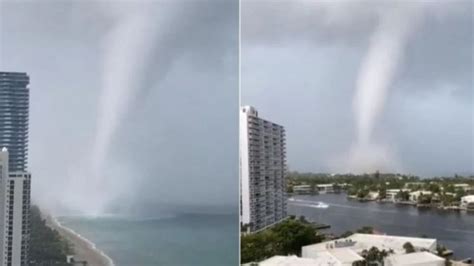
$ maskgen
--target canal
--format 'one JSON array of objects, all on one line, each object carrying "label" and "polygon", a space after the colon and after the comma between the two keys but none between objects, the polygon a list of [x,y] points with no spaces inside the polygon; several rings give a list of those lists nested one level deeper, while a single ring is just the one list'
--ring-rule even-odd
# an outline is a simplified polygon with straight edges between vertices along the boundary
[{"label": "canal", "polygon": [[288,211],[290,215],[305,216],[308,220],[331,225],[329,232],[339,234],[349,230],[354,231],[364,226],[371,226],[376,230],[387,234],[418,237],[425,236],[437,239],[439,243],[454,251],[454,258],[474,257],[474,214],[462,212],[435,210],[437,209],[419,209],[413,206],[397,205],[391,203],[361,202],[347,199],[345,194],[326,194],[324,195],[301,195],[292,197],[288,202]]}]

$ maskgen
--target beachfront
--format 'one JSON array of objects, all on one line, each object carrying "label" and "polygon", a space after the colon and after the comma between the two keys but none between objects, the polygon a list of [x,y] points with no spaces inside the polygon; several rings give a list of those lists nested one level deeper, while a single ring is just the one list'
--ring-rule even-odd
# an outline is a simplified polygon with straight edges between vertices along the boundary
[{"label": "beachfront", "polygon": [[88,263],[85,265],[100,266],[113,266],[114,264],[111,258],[101,251],[95,247],[93,243],[82,236],[73,231],[73,230],[62,225],[52,216],[46,216],[46,225],[57,231],[62,237],[68,241],[73,245],[74,253],[74,260],[77,262],[84,261]]}]

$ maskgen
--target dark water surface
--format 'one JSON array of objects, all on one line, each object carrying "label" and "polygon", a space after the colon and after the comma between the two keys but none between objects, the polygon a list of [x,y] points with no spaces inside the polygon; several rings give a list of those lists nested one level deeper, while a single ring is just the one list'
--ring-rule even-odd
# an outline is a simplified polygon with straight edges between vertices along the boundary
[{"label": "dark water surface", "polygon": [[114,216],[108,217],[62,217],[58,219],[63,225],[72,229],[96,244],[97,248],[105,252],[114,262],[116,266],[158,266],[162,265],[191,266],[205,266],[238,265],[238,244],[239,230],[237,214],[182,214],[159,218],[123,217]]},{"label": "dark water surface", "polygon": [[[413,206],[397,205],[390,203],[364,202],[365,203],[346,199],[346,194],[325,194],[327,195],[305,196],[297,196],[293,197],[297,201],[290,201],[288,206],[289,214],[299,216],[303,215],[312,221],[319,222],[331,225],[329,231],[338,234],[342,233],[349,230],[353,231],[364,226],[372,226],[377,230],[388,234],[410,236],[418,237],[424,235],[437,239],[439,243],[446,246],[455,252],[455,257],[459,258],[474,257],[474,214],[462,212],[445,211],[428,209],[419,209]],[[317,202],[322,202],[329,205],[328,208],[321,208],[316,206]]]}]

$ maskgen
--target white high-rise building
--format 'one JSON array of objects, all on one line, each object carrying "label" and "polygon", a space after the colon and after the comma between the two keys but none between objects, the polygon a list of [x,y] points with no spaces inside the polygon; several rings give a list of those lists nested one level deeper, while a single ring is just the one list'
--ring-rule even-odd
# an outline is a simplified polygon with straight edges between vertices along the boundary
[{"label": "white high-rise building", "polygon": [[5,237],[6,228],[5,227],[6,206],[7,192],[6,194],[7,188],[6,184],[8,180],[8,168],[9,160],[8,152],[5,147],[0,152],[0,265],[6,265],[4,263],[7,250],[4,248],[6,244]]},{"label": "white high-rise building", "polygon": [[0,214],[0,265],[5,266],[28,265],[28,255],[30,230],[29,225],[30,191],[30,184],[31,176],[29,173],[21,171],[17,172],[9,172],[9,154],[6,148],[2,148],[0,152]]},{"label": "white high-rise building", "polygon": [[241,219],[241,225],[247,228],[251,232],[257,231],[279,222],[287,217],[286,190],[286,163],[285,132],[284,127],[266,120],[259,118],[258,113],[255,108],[248,106],[243,106],[240,111],[240,159]]}]

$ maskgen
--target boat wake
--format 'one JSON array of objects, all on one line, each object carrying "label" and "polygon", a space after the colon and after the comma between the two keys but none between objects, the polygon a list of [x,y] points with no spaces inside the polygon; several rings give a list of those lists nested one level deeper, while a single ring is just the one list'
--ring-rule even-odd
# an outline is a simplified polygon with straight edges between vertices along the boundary
[{"label": "boat wake", "polygon": [[308,207],[321,209],[325,209],[329,208],[329,205],[323,202],[317,201],[319,202],[304,200],[292,198],[289,198],[288,201],[289,204],[295,205]]}]

